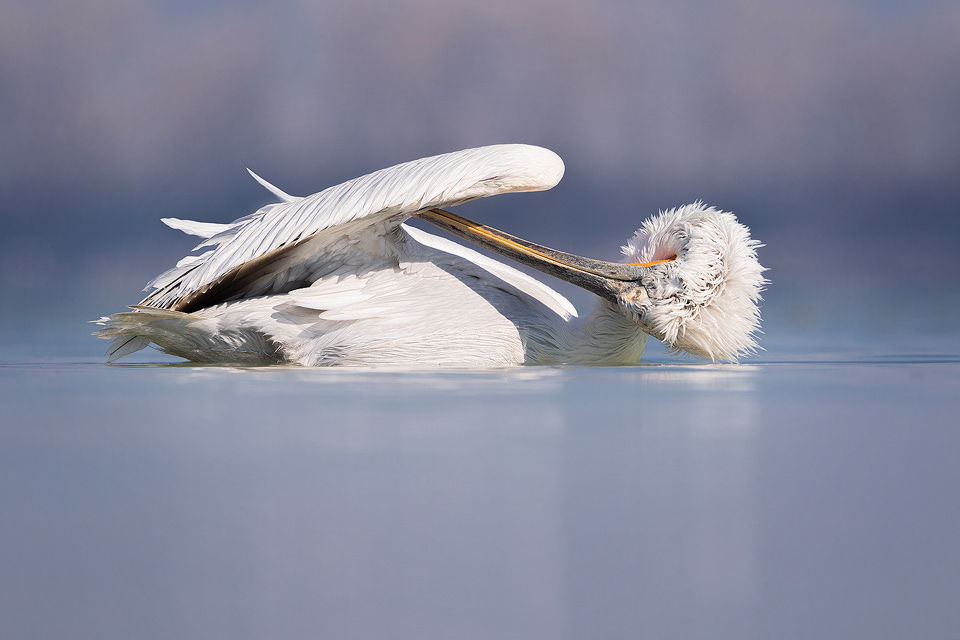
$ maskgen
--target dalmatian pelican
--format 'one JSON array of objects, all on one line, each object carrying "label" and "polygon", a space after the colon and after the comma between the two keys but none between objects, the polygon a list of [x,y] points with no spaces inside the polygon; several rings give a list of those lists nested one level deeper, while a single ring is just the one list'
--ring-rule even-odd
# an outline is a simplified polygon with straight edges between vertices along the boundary
[{"label": "dalmatian pelican", "polygon": [[[445,208],[490,195],[550,189],[560,181],[565,165],[553,151],[529,145],[509,144],[477,148],[420,159],[371,173],[305,197],[294,197],[250,173],[280,200],[228,224],[162,219],[170,227],[203,238],[193,253],[147,284],[148,295],[130,310],[99,319],[98,337],[114,340],[106,355],[111,362],[152,344],[164,352],[200,363],[243,364],[454,366],[469,367],[572,363],[599,365],[637,364],[649,335],[666,343],[670,350],[713,361],[735,361],[756,351],[761,292],[766,282],[755,252],[760,245],[734,216],[698,202],[661,212],[647,219],[623,247],[623,263],[596,261],[538,245],[448,212]],[[597,294],[596,307],[583,319],[560,293],[516,268],[453,241],[403,223],[414,215],[466,240]]]}]

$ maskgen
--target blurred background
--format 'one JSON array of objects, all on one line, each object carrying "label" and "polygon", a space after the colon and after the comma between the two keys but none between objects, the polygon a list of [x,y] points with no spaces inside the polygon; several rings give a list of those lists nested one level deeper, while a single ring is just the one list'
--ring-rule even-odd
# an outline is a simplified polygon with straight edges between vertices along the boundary
[{"label": "blurred background", "polygon": [[484,200],[466,205],[465,214],[533,240],[602,258],[616,258],[621,244],[651,213],[699,199],[735,213],[766,246],[760,254],[771,281],[764,306],[766,343],[816,334],[889,336],[883,347],[914,337],[957,336],[960,250],[960,4],[943,0],[668,1],[456,0],[251,1],[193,0],[0,0],[0,293],[3,336],[26,343],[89,339],[87,321],[139,301],[141,286],[188,252],[194,241],[158,223],[161,215],[227,223],[270,201],[244,170],[248,166],[287,191],[302,196],[379,168],[428,155],[499,142],[535,143],[557,151],[568,165],[564,180],[553,191]]}]

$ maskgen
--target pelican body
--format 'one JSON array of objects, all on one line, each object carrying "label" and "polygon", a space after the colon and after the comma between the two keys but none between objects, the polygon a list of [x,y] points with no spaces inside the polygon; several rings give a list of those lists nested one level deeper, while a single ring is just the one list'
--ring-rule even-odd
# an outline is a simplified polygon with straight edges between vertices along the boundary
[{"label": "pelican body", "polygon": [[[649,334],[665,341],[671,348],[711,360],[735,360],[755,349],[754,333],[759,329],[759,296],[765,281],[748,230],[731,215],[697,203],[662,213],[646,221],[624,248],[624,264],[592,260],[533,244],[444,210],[464,202],[496,194],[550,189],[564,173],[563,161],[550,150],[526,145],[495,145],[426,158],[384,169],[305,197],[292,197],[251,173],[280,200],[227,225],[165,218],[166,225],[203,238],[196,251],[147,285],[148,295],[132,310],[99,319],[98,337],[114,340],[107,353],[110,362],[154,343],[162,351],[196,362],[226,364],[374,365],[490,367],[523,364],[637,364]],[[597,293],[597,308],[584,320],[561,294],[517,269],[453,241],[404,224],[415,215],[462,238]]]}]

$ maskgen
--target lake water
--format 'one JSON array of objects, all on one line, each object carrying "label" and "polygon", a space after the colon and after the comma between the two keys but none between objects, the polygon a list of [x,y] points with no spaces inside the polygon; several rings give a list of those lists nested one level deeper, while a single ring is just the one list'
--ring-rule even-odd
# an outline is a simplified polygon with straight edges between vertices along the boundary
[{"label": "lake water", "polygon": [[243,369],[153,364],[106,366],[99,357],[101,342],[39,355],[29,346],[7,347],[0,364],[0,637],[18,638],[590,638],[925,638],[960,638],[960,344],[878,354],[853,348],[828,353],[783,343],[746,365],[694,365],[652,353],[649,366],[618,368],[523,367],[486,371]]}]

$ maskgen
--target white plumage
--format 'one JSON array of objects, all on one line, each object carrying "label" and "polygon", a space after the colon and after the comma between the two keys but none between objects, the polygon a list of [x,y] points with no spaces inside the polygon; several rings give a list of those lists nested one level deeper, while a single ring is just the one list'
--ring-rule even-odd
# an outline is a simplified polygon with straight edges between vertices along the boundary
[{"label": "white plumage", "polygon": [[738,223],[734,215],[698,203],[665,212],[647,220],[622,250],[627,263],[659,263],[652,266],[652,273],[645,286],[648,302],[640,306],[645,326],[650,334],[666,343],[672,351],[684,351],[705,359],[731,359],[756,347],[752,334],[759,328],[760,314],[757,304],[763,284],[763,270],[756,257],[757,242],[752,240],[746,227]]},{"label": "white plumage", "polygon": [[[293,197],[254,176],[281,200],[227,225],[165,218],[169,226],[203,238],[196,255],[187,257],[147,285],[152,291],[134,310],[100,319],[99,337],[115,340],[107,355],[112,361],[153,343],[166,352],[198,362],[254,364],[498,366],[525,363],[631,364],[640,359],[648,332],[676,348],[709,359],[733,360],[753,350],[760,317],[757,307],[764,280],[748,230],[731,216],[695,203],[648,220],[623,250],[628,263],[659,263],[647,266],[614,265],[585,259],[533,245],[439,209],[493,194],[549,189],[563,177],[563,161],[549,150],[525,145],[497,145],[426,158],[375,172],[304,198]],[[566,298],[525,273],[456,243],[401,223],[415,214],[456,234],[596,292],[602,297],[593,313],[582,322]]]}]

